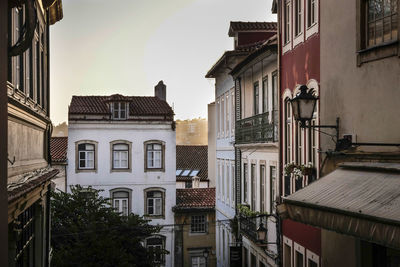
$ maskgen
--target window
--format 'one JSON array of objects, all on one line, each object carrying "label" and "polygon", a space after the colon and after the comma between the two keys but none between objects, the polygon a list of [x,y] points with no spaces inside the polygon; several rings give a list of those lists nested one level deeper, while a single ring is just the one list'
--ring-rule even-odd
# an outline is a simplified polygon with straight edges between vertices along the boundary
[{"label": "window", "polygon": [[193,185],[192,181],[185,181],[185,188],[192,188],[193,187],[192,183]]},{"label": "window", "polygon": [[161,143],[150,143],[146,142],[145,145],[146,151],[145,156],[146,154],[146,169],[148,170],[155,169],[157,170],[164,169],[164,155],[163,157],[164,151],[164,145]]},{"label": "window", "polygon": [[129,213],[129,193],[125,191],[117,191],[112,193],[112,202],[114,209],[118,212],[122,214],[120,215],[127,216]]},{"label": "window", "polygon": [[257,82],[255,83],[254,84],[254,105],[253,103],[254,107],[254,115],[260,114],[259,113],[259,83]]},{"label": "window", "polygon": [[192,216],[191,217],[191,227],[190,229],[191,233],[206,233],[207,229],[206,215],[194,215]]},{"label": "window", "polygon": [[248,172],[248,168],[247,163],[244,163],[243,166],[243,202],[246,203],[248,202],[247,195],[248,197],[247,190],[247,186]]},{"label": "window", "polygon": [[226,95],[225,108],[226,106],[225,110],[226,109],[225,114],[226,120],[225,118],[226,127],[225,125],[226,129],[225,134],[228,138],[230,131],[229,129],[230,125],[230,120],[229,103],[230,103],[229,98],[229,91]]},{"label": "window", "polygon": [[231,89],[231,131],[233,137],[234,135],[235,119],[235,96],[234,89],[235,88]]},{"label": "window", "polygon": [[112,146],[113,154],[113,169],[128,169],[129,167],[129,145],[127,144],[115,144]]},{"label": "window", "polygon": [[283,235],[283,240],[284,244],[283,245],[283,266],[286,267],[292,267],[292,241],[286,237],[284,236]]},{"label": "window", "polygon": [[231,201],[232,205],[234,204],[235,200],[235,190],[234,192],[235,184],[235,163],[233,160],[231,163],[231,175],[232,183],[230,188],[231,192]]},{"label": "window", "polygon": [[303,156],[304,150],[304,130],[305,129],[301,128],[301,123],[299,122],[297,122],[296,144],[297,148],[296,155],[297,155],[296,160],[298,164],[304,164],[304,154]]},{"label": "window", "polygon": [[16,266],[33,266],[34,262],[35,248],[39,248],[35,244],[35,212],[36,204],[33,204],[19,215],[18,216],[17,221],[21,223],[14,225],[14,232],[17,236],[15,237],[17,241],[16,244],[16,256],[15,258],[16,262]]},{"label": "window", "polygon": [[251,164],[251,209],[255,211],[256,209],[256,164]]},{"label": "window", "polygon": [[291,162],[291,158],[292,136],[292,117],[291,119],[292,114],[291,105],[289,99],[286,99],[285,102],[285,148],[285,164],[287,164]]},{"label": "window", "polygon": [[230,171],[230,165],[228,160],[226,163],[226,172],[227,180],[227,184],[226,195],[227,203],[228,205],[231,198],[231,191],[230,189],[232,185],[231,184],[232,173],[231,175]]},{"label": "window", "polygon": [[312,26],[316,23],[316,11],[317,13],[316,6],[316,1],[318,0],[307,0],[307,26],[308,28]]},{"label": "window", "polygon": [[279,98],[278,89],[278,85],[277,72],[275,71],[272,75],[272,115],[271,117],[273,122],[274,128],[274,135],[273,139],[275,143],[276,141],[277,143],[279,134],[278,133],[278,96]]},{"label": "window", "polygon": [[193,176],[191,177],[196,176],[197,176],[200,171],[201,170],[192,170],[190,174],[190,176]]},{"label": "window", "polygon": [[270,166],[270,180],[271,178],[270,185],[270,190],[271,188],[270,197],[271,197],[270,202],[270,213],[276,212],[275,211],[276,191],[276,167],[274,166]]},{"label": "window", "polygon": [[194,267],[206,267],[206,261],[205,257],[201,256],[195,256],[191,257],[191,266]]},{"label": "window", "polygon": [[182,171],[181,176],[188,176],[191,171],[192,170],[183,170],[183,173]]},{"label": "window", "polygon": [[261,212],[265,212],[266,211],[265,209],[266,203],[265,205],[266,191],[266,183],[265,185],[266,176],[265,178],[266,173],[265,169],[265,165],[261,164],[263,165],[260,165],[260,210]]},{"label": "window", "polygon": [[305,251],[304,247],[294,242],[294,267],[305,267],[305,256],[304,258]]},{"label": "window", "polygon": [[154,263],[159,263],[157,264],[164,263],[164,253],[163,253],[165,249],[165,238],[160,236],[154,236],[156,237],[151,237],[146,239],[146,247],[149,253],[152,257]]},{"label": "window", "polygon": [[263,92],[263,100],[262,98],[263,106],[263,113],[265,113],[269,111],[268,94],[268,79],[266,76],[263,80],[263,84],[262,88]]},{"label": "window", "polygon": [[118,120],[123,120],[127,118],[127,103],[123,102],[115,102],[113,103],[112,104],[112,115],[113,119]]},{"label": "window", "polygon": [[220,114],[220,98],[217,98],[216,101],[216,107],[217,117],[216,115],[217,123],[217,137],[220,137],[220,127],[221,123]]},{"label": "window", "polygon": [[306,258],[307,266],[305,267],[319,267],[319,256],[311,251],[310,250],[306,250],[307,260]]},{"label": "window", "polygon": [[285,0],[284,2],[283,0],[284,6],[284,17],[283,15],[284,21],[284,44],[288,44],[290,41],[290,19],[291,15],[290,8],[290,0]]},{"label": "window", "polygon": [[181,176],[179,175],[183,172],[182,171],[181,169],[177,169],[176,172],[176,176]]},{"label": "window", "polygon": [[78,164],[78,169],[95,169],[95,144],[84,143],[78,145],[78,154],[79,158],[78,160],[79,166]]},{"label": "window", "polygon": [[146,207],[145,209],[147,213],[145,214],[148,216],[160,216],[164,215],[164,192],[160,190],[145,190],[145,194],[146,202],[145,200]]},{"label": "window", "polygon": [[221,187],[222,191],[222,198],[225,202],[225,189],[226,185],[225,176],[225,162],[223,159],[221,162],[221,175],[222,183]]},{"label": "window", "polygon": [[302,32],[302,24],[303,20],[302,15],[302,0],[295,0],[294,12],[295,20],[294,19],[295,25],[294,24],[295,30],[295,36],[297,36],[301,34]]},{"label": "window", "polygon": [[367,21],[366,30],[367,34],[366,43],[366,47],[370,47],[378,45],[383,43],[387,43],[391,41],[397,41],[398,37],[398,20],[397,16],[398,13],[397,0],[368,0],[366,5],[367,11]]},{"label": "window", "polygon": [[221,111],[220,115],[221,119],[220,119],[221,121],[220,125],[221,127],[221,134],[220,132],[221,137],[223,137],[225,133],[225,125],[224,121],[225,117],[225,104],[224,95],[222,95],[221,98],[221,107],[220,105]]}]

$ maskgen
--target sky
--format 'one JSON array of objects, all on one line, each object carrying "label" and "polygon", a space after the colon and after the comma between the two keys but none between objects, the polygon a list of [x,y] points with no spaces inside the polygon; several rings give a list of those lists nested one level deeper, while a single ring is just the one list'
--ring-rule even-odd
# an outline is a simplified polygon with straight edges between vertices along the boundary
[{"label": "sky", "polygon": [[229,21],[276,21],[276,15],[271,14],[271,0],[92,0],[63,0],[64,19],[50,27],[50,53],[51,119],[55,125],[68,120],[68,106],[73,95],[109,95],[117,93],[131,96],[154,95],[154,86],[162,79],[167,86],[167,101],[174,109],[176,119],[207,118],[207,104],[214,101],[214,80],[204,78],[206,73],[225,51],[233,49],[233,38],[228,37]]}]

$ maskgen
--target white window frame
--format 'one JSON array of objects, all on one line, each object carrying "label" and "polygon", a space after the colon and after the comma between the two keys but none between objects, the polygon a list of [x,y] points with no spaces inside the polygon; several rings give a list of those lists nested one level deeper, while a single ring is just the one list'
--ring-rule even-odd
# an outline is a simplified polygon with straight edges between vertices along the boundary
[{"label": "white window frame", "polygon": [[[306,0],[305,18],[306,30],[306,40],[319,31],[319,0]],[[314,2],[315,4],[315,22],[310,26],[308,26],[308,10],[309,2],[312,1],[316,1]]]},{"label": "white window frame", "polygon": [[[147,143],[146,146],[146,155],[147,153],[146,162],[146,168],[149,169],[162,169],[163,167],[163,162],[164,158],[163,151],[163,144],[161,143],[154,142],[152,143]],[[155,150],[154,145],[156,145],[160,146],[160,149],[156,149]],[[157,159],[156,158],[158,154],[159,160],[159,164],[156,164]],[[148,147],[151,146],[151,148]]]},{"label": "white window frame", "polygon": [[216,99],[216,113],[217,111],[216,117],[216,121],[217,119],[216,124],[217,124],[216,126],[217,138],[220,138],[220,126],[221,122],[220,117],[220,99],[218,96]]},{"label": "white window frame", "polygon": [[[195,255],[197,256],[191,256],[191,267],[206,267],[206,258],[203,256],[199,256]],[[195,260],[195,264],[194,262]]]},{"label": "white window frame", "polygon": [[[304,0],[293,0],[293,21],[293,31],[292,29],[293,37],[293,48],[300,44],[300,43],[304,42],[304,21],[305,23],[304,16]],[[298,3],[300,3],[299,14],[296,14],[295,15],[295,10],[297,6]],[[296,36],[296,27],[298,27],[297,23],[298,23],[300,24],[300,31],[299,31]],[[297,22],[297,19],[298,15],[300,15],[299,21]]]},{"label": "white window frame", "polygon": [[226,128],[225,132],[225,136],[227,139],[230,135],[230,107],[229,109],[230,104],[229,95],[230,97],[229,90],[225,95],[225,128]]},{"label": "white window frame", "polygon": [[[164,200],[163,202],[164,196],[164,192],[160,190],[155,189],[153,190],[149,190],[145,192],[146,202],[146,216],[163,216],[164,208]],[[156,192],[161,193],[161,196],[159,197],[148,197],[148,193],[152,193],[150,192]],[[150,200],[154,201],[153,202],[152,206],[153,210],[153,214],[149,212],[150,204]],[[157,209],[157,202],[159,202],[159,206],[160,210],[158,212]]]},{"label": "white window frame", "polygon": [[[284,54],[290,50],[291,50],[292,46],[292,41],[291,43],[292,37],[291,33],[292,31],[292,5],[291,0],[285,0],[283,1],[282,2],[282,25],[284,25],[282,33],[283,34],[282,43],[282,54]],[[284,40],[287,35],[289,40]],[[286,16],[284,15],[287,14]]]},{"label": "white window frame", "polygon": [[[112,168],[115,169],[129,169],[129,161],[130,163],[129,154],[129,148],[130,148],[129,144],[123,143],[117,143],[112,145],[112,151],[113,155],[112,162]],[[118,149],[117,149],[114,147],[119,145],[123,145],[127,147],[126,150]],[[126,166],[122,166],[122,162],[124,161],[122,158],[123,155],[125,155],[126,161]],[[116,166],[116,160],[119,164],[119,166]]]},{"label": "white window frame", "polygon": [[[96,157],[95,159],[96,152],[95,154],[96,146],[95,144],[87,143],[79,143],[77,149],[78,147],[78,169],[81,170],[95,170],[96,168],[96,163],[95,165]],[[86,145],[88,145],[93,146],[93,150],[88,150],[86,149]],[[85,150],[79,150],[79,146],[81,145],[85,145]],[[83,167],[81,167],[81,160],[84,160],[85,164],[85,166]],[[83,153],[85,154],[85,158],[83,159],[81,159],[81,153]],[[92,166],[89,166],[87,165],[91,165],[87,163],[90,161],[92,161]],[[92,159],[90,160],[88,156],[91,155]]]},{"label": "white window frame", "polygon": [[[270,191],[269,195],[270,199],[269,212],[271,213],[275,213],[275,199],[276,198],[277,194],[277,185],[278,181],[277,172],[277,166],[275,165],[270,165],[269,168],[269,173],[270,187]],[[273,178],[272,174],[272,170],[274,167],[274,171],[275,175]],[[274,177],[274,183],[272,183],[273,179]],[[276,197],[274,198],[273,194]],[[271,193],[274,192],[274,194]]]},{"label": "white window frame", "polygon": [[[267,173],[267,168],[265,162],[261,163],[260,162],[259,169],[260,174],[259,177],[260,183],[259,187],[260,191],[259,203],[260,207],[259,206],[260,212],[265,212],[268,210],[266,209],[267,203],[267,193],[266,195],[267,189],[267,177],[266,179]],[[261,171],[263,168],[263,172]]]},{"label": "white window frame", "polygon": [[[293,244],[292,240],[288,238],[285,236],[283,236],[283,244],[288,246],[289,248],[290,246],[290,254],[291,254],[289,258],[290,260],[290,264],[289,266],[293,267]],[[287,266],[287,263],[285,261],[286,257],[285,256],[285,248],[283,245],[283,266]]]},{"label": "white window frame", "polygon": [[226,197],[226,202],[229,206],[229,204],[231,200],[231,189],[230,191],[231,185],[232,177],[230,169],[230,164],[229,160],[227,160],[225,165],[226,171],[227,180]]},{"label": "white window frame", "polygon": [[[113,198],[113,206],[116,211],[120,213],[122,214],[120,215],[126,216],[128,215],[129,205],[129,198]],[[125,204],[127,206],[124,206],[124,202]]]},{"label": "white window frame", "polygon": [[221,138],[224,138],[225,134],[225,99],[224,95],[221,95],[221,103],[220,107],[221,111],[220,113],[221,121],[221,135],[220,133]]},{"label": "white window frame", "polygon": [[231,137],[234,138],[235,132],[235,111],[236,113],[235,104],[235,92],[233,87],[230,91],[231,97],[231,128]]},{"label": "white window frame", "polygon": [[319,262],[320,264],[319,256],[311,251],[307,249],[306,250],[306,267],[310,267],[309,264],[309,260],[310,260],[317,264],[317,267],[318,267],[320,266]]},{"label": "white window frame", "polygon": [[[128,106],[126,102],[113,102],[111,105],[112,119],[115,120],[126,120],[128,117],[128,110],[127,106]],[[122,111],[125,111],[125,116],[122,116]],[[117,116],[115,116],[115,111],[117,111]]]},{"label": "white window frame", "polygon": [[224,203],[226,199],[225,198],[225,188],[226,184],[225,179],[226,181],[225,176],[225,160],[221,160],[221,179],[222,183],[221,187],[222,191],[221,197],[223,201]]},{"label": "white window frame", "polygon": [[[242,185],[242,203],[247,204],[248,204],[249,192],[249,186],[248,182],[249,178],[249,163],[246,161],[244,161],[242,165],[242,177],[241,181]],[[245,167],[246,165],[246,169]]]},{"label": "white window frame", "polygon": [[301,253],[303,256],[303,265],[301,266],[305,267],[306,266],[305,263],[306,256],[305,252],[305,248],[299,244],[295,242],[293,242],[293,261],[294,267],[300,267],[298,266],[297,265],[297,252]]},{"label": "white window frame", "polygon": [[235,189],[234,191],[235,185],[235,161],[231,161],[230,170],[231,168],[231,177],[232,183],[230,188],[231,192],[231,206],[234,207],[235,199]]}]

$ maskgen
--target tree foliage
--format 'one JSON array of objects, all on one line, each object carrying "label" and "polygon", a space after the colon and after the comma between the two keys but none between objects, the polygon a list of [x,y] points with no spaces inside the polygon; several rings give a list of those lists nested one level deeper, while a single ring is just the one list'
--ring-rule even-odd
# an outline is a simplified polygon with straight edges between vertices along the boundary
[{"label": "tree foliage", "polygon": [[71,188],[72,193],[56,192],[52,193],[52,233],[51,240],[53,250],[52,261],[52,266],[142,266],[140,267],[152,266],[152,255],[148,253],[143,244],[144,239],[158,232],[160,228],[156,226],[149,225],[148,221],[137,215],[122,216],[113,209],[110,204],[109,199],[101,197],[98,190],[91,188],[83,188],[78,185]]}]

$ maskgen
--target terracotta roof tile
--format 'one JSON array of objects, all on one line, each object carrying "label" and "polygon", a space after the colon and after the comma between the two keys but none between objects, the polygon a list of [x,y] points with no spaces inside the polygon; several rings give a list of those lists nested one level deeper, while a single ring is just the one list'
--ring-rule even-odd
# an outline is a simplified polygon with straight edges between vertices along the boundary
[{"label": "terracotta roof tile", "polygon": [[111,96],[73,96],[69,108],[69,114],[98,115],[110,114],[110,110],[107,104],[109,101],[113,101],[114,98],[118,100],[125,101],[129,101],[129,116],[173,116],[173,110],[166,101],[161,100],[157,97],[143,96],[131,96],[113,95]]},{"label": "terracotta roof tile", "polygon": [[232,37],[234,32],[243,31],[276,31],[277,29],[277,23],[275,22],[251,22],[235,21],[231,21],[228,35]]},{"label": "terracotta roof tile", "polygon": [[52,162],[66,162],[67,158],[67,157],[68,137],[52,137],[50,141],[50,150]]},{"label": "terracotta roof tile", "polygon": [[196,208],[215,208],[215,188],[192,188],[190,189],[176,189],[176,205],[175,209]]},{"label": "terracotta roof tile", "polygon": [[[208,179],[208,146],[196,145],[176,145],[176,170],[180,169],[185,170],[185,169],[196,170],[201,170],[197,175],[203,181]],[[182,181],[189,181],[193,179],[188,176],[177,176],[177,180]]]}]

